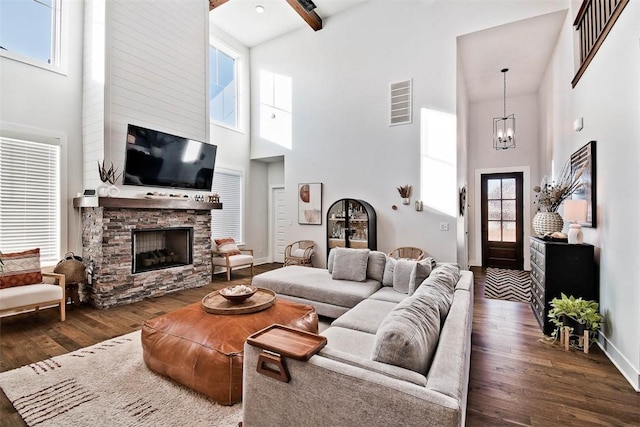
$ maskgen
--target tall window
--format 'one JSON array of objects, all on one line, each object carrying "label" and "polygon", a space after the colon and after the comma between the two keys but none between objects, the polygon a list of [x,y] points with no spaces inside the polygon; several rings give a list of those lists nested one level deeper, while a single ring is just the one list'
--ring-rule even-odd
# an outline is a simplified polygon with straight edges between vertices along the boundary
[{"label": "tall window", "polygon": [[54,67],[59,67],[60,51],[60,44],[61,0],[1,0],[0,5],[0,52],[5,56],[20,60],[26,58],[36,62],[49,64]]},{"label": "tall window", "polygon": [[243,176],[241,171],[221,168],[217,168],[214,172],[212,191],[219,194],[223,206],[223,210],[212,210],[212,238],[217,238],[232,237],[237,242],[243,242],[242,222],[243,214],[242,198],[243,182]]},{"label": "tall window", "polygon": [[46,265],[53,265],[59,260],[60,234],[60,146],[51,144],[0,137],[0,249],[4,252],[14,252],[39,247],[41,251],[41,264]]},{"label": "tall window", "polygon": [[431,208],[456,218],[457,197],[456,168],[456,116],[452,114],[429,109],[422,108],[420,133],[421,147],[421,197],[425,204]]},{"label": "tall window", "polygon": [[215,122],[221,124],[234,128],[237,127],[237,60],[238,55],[233,55],[230,51],[224,52],[215,46],[210,46],[210,119]]},{"label": "tall window", "polygon": [[292,77],[277,74],[263,70],[260,70],[260,136],[263,138],[289,149],[292,147]]}]

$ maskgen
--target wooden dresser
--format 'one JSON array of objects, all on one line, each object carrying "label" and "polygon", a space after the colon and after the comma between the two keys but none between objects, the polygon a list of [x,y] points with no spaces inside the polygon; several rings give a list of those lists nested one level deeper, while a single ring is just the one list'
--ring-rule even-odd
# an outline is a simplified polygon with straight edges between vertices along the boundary
[{"label": "wooden dresser", "polygon": [[598,300],[598,288],[594,258],[594,246],[587,244],[571,244],[560,242],[549,242],[532,236],[530,240],[531,278],[531,306],[535,316],[545,335],[550,335],[555,326],[546,319],[550,308],[550,301],[564,293],[568,296],[580,297],[591,300]]}]

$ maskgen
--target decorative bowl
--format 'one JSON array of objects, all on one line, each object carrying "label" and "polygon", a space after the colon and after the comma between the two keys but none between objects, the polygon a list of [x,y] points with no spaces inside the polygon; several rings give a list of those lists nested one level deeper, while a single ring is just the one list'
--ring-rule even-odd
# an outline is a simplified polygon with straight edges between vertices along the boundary
[{"label": "decorative bowl", "polygon": [[[257,288],[252,286],[236,285],[236,286],[224,288],[219,290],[219,294],[231,302],[238,303],[245,301],[256,293]],[[247,289],[245,292],[239,293],[234,292],[238,286],[242,286]]]}]

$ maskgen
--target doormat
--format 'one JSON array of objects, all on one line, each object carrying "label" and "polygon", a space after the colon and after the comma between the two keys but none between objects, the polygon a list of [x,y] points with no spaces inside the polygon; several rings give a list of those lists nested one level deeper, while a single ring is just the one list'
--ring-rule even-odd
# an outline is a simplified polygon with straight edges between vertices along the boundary
[{"label": "doormat", "polygon": [[486,269],[486,281],[484,294],[486,298],[529,303],[531,299],[531,284],[530,275],[527,271],[492,268],[490,267]]}]

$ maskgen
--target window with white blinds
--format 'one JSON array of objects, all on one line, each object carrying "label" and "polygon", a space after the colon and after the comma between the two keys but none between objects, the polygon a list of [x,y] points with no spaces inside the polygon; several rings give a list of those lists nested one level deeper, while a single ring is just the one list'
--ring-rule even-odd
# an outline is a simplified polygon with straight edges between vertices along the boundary
[{"label": "window with white blinds", "polygon": [[0,137],[0,250],[5,253],[40,248],[42,265],[54,265],[60,258],[60,145]]},{"label": "window with white blinds", "polygon": [[242,197],[243,179],[242,171],[227,169],[217,168],[214,172],[212,188],[213,192],[219,194],[223,206],[223,210],[212,210],[212,239],[231,237],[238,243],[243,243],[242,221],[243,215]]}]

